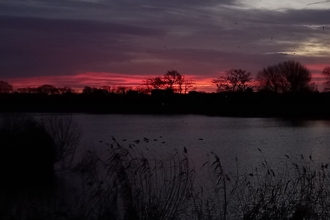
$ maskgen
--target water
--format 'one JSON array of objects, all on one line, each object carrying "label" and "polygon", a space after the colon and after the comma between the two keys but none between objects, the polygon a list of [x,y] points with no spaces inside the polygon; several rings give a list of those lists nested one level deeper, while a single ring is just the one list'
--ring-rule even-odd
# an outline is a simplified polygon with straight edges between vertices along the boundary
[{"label": "water", "polygon": [[[165,157],[172,154],[177,150],[183,152],[183,148],[187,147],[189,157],[196,166],[196,176],[194,180],[196,195],[209,195],[213,198],[216,205],[216,210],[221,210],[223,206],[223,201],[221,196],[222,182],[214,188],[210,176],[205,175],[205,170],[197,169],[208,159],[207,155],[214,156],[210,153],[213,152],[219,156],[226,172],[235,171],[235,160],[237,156],[240,172],[244,172],[244,168],[248,171],[259,165],[265,159],[272,164],[273,170],[285,159],[285,155],[300,158],[302,153],[307,158],[310,154],[317,163],[329,161],[330,125],[329,121],[286,121],[268,118],[234,118],[212,117],[192,115],[98,115],[74,114],[73,116],[84,133],[83,139],[87,146],[96,148],[104,156],[109,147],[108,143],[112,143],[112,136],[116,138],[120,144],[126,146],[134,144],[133,149],[138,149],[153,156]],[[95,177],[93,172],[82,173],[77,171],[71,172],[56,173],[56,187],[49,189],[51,194],[45,194],[47,189],[39,189],[40,193],[36,197],[19,196],[17,201],[8,202],[12,198],[11,194],[0,196],[0,203],[13,205],[18,204],[17,210],[23,210],[27,213],[34,213],[36,204],[39,208],[39,213],[44,213],[44,209],[56,213],[65,213],[74,216],[76,211],[81,216],[79,207],[83,207],[85,213],[97,213],[96,204],[101,204],[100,207],[107,207],[107,203],[98,202],[104,199],[110,199],[104,201],[114,201],[107,193],[95,195],[93,192],[101,186],[105,189],[116,189],[108,179],[114,176],[103,179],[106,174],[101,168]],[[230,199],[234,211],[241,198],[248,198],[241,194]],[[166,182],[158,179],[159,185],[155,184],[153,189],[157,190]],[[277,184],[277,178],[282,179],[281,175],[274,177],[273,182]],[[298,205],[293,204],[292,207],[298,207],[302,203],[293,199]],[[214,189],[220,189],[220,194],[214,195]],[[18,213],[14,208],[7,213]],[[138,189],[140,185],[132,185],[133,189]],[[120,197],[119,200],[119,211],[124,212],[120,206]],[[203,186],[203,193],[199,193],[200,187]],[[67,209],[62,208],[63,200]],[[292,181],[290,182],[299,186],[298,182]],[[243,204],[251,201],[243,199]],[[292,196],[287,193],[283,198]],[[149,175],[152,181],[157,179]],[[106,181],[102,185],[99,180]],[[143,141],[146,137],[150,142]],[[231,186],[227,180],[227,187]],[[294,191],[300,187],[293,187]],[[136,139],[141,141],[135,144]],[[165,169],[168,173],[171,169]],[[326,198],[316,196],[315,198]],[[199,197],[204,199],[209,197]],[[130,180],[134,179],[134,175]],[[290,211],[290,207],[286,210]]]},{"label": "water", "polygon": [[[285,157],[284,155],[300,158],[301,154],[307,157],[311,155],[314,160],[320,162],[325,162],[329,161],[330,155],[330,121],[287,121],[270,118],[236,118],[214,117],[195,115],[99,115],[77,114],[73,116],[82,128],[85,139],[91,141],[96,148],[102,151],[108,147],[106,143],[112,143],[112,136],[116,138],[120,144],[127,146],[134,143],[139,149],[147,149],[154,154],[162,155],[171,154],[176,150],[182,151],[185,146],[188,150],[189,156],[198,168],[207,160],[207,156],[212,152],[217,154],[225,167],[232,167],[235,163],[235,159],[237,156],[239,165],[247,169],[252,168],[265,159],[269,162],[275,164],[279,164]],[[149,138],[149,143],[144,142],[144,138]],[[140,140],[138,144],[133,141]]]}]

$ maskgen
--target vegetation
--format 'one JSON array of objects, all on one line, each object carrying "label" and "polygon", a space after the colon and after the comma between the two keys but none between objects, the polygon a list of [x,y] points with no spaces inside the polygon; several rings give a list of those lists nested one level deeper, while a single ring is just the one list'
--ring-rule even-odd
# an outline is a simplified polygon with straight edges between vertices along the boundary
[{"label": "vegetation", "polygon": [[330,66],[328,66],[324,68],[322,72],[322,73],[325,77],[326,78],[325,85],[325,90],[328,91],[329,91],[330,87]]},{"label": "vegetation", "polygon": [[80,144],[82,134],[77,124],[73,119],[71,115],[52,115],[43,116],[40,121],[41,125],[47,132],[51,137],[55,147],[54,158],[54,162],[58,167],[61,171],[71,169],[77,149]]},{"label": "vegetation", "polygon": [[77,125],[73,122],[71,116],[63,116],[61,117],[54,115],[43,117],[40,121],[31,116],[23,114],[7,114],[0,117],[0,169],[3,179],[0,184],[11,186],[18,185],[22,186],[43,182],[48,183],[52,181],[55,169],[62,171],[71,167],[76,150],[80,144],[80,132]]},{"label": "vegetation", "polygon": [[13,91],[13,86],[8,83],[4,81],[0,81],[0,93],[8,93]]},{"label": "vegetation", "polygon": [[251,77],[251,73],[244,70],[238,69],[232,69],[228,71],[227,71],[225,76],[221,76],[216,79],[215,79],[211,82],[214,83],[217,87],[217,92],[225,92],[223,91],[230,92],[244,92],[248,89],[248,84],[251,83],[252,78]]},{"label": "vegetation", "polygon": [[[70,116],[49,115],[38,119],[26,114],[4,114],[0,119],[0,172],[2,176],[0,195],[0,219],[96,219],[223,219],[328,219],[330,215],[330,179],[329,164],[316,163],[310,154],[307,160],[303,155],[298,159],[287,155],[283,166],[272,166],[265,160],[253,170],[241,170],[236,159],[236,170],[223,167],[219,156],[211,152],[211,156],[204,164],[202,168],[193,166],[189,158],[189,149],[177,150],[166,157],[161,158],[138,148],[133,144],[124,147],[113,138],[113,143],[108,144],[108,150],[99,154],[91,147],[84,151],[77,149],[81,144],[81,133],[77,125]],[[260,90],[253,93],[251,74],[245,70],[233,69],[213,81],[217,88],[217,93],[206,93],[193,91],[194,81],[173,70],[159,77],[147,79],[139,90],[126,87],[114,87],[106,86],[99,88],[85,87],[82,93],[76,93],[67,87],[59,88],[49,85],[44,85],[37,88],[23,88],[15,90],[9,83],[0,80],[0,112],[70,112],[180,114],[188,113],[229,116],[260,117],[280,117],[329,118],[330,104],[330,93],[320,93],[313,90],[309,71],[298,62],[288,61],[266,68],[259,72],[257,80],[260,84]],[[329,66],[322,71],[329,85]],[[203,176],[195,171],[202,169]]]},{"label": "vegetation", "polygon": [[[315,84],[311,83],[311,75],[309,70],[298,62],[292,61],[287,61],[265,68],[259,72],[257,78],[253,80],[250,72],[240,69],[232,69],[226,72],[224,76],[220,76],[212,81],[218,89],[216,93],[195,92],[195,82],[174,70],[167,71],[164,75],[147,79],[139,86],[135,88],[120,86],[103,86],[96,88],[86,86],[80,94],[67,87],[59,88],[49,85],[45,85],[35,88],[21,88],[13,90],[8,83],[2,81],[2,85],[9,85],[10,89],[0,91],[0,112],[72,112],[95,113],[146,114],[198,114],[243,117],[271,117],[300,118],[313,118],[324,119],[329,118],[330,104],[330,93],[317,91]],[[326,78],[329,71],[326,67],[323,72]],[[330,83],[325,82],[325,88]]]},{"label": "vegetation", "polygon": [[178,92],[180,94],[184,93],[185,94],[190,90],[194,88],[194,84],[195,84],[194,80],[186,78],[185,76],[181,75],[178,71],[174,70],[170,70],[161,77],[150,78],[146,79],[143,83],[143,86],[139,89],[143,92],[147,93],[151,93],[152,90],[169,90]]},{"label": "vegetation", "polygon": [[23,116],[19,115],[2,116],[0,123],[0,138],[1,142],[0,151],[0,171],[2,175],[2,180],[0,184],[10,186],[18,184],[22,186],[29,184],[33,184],[43,181],[49,182],[51,179],[53,174],[54,168],[53,168],[55,156],[55,144],[51,136],[42,125],[31,117],[24,115]]},{"label": "vegetation", "polygon": [[[265,91],[279,93],[290,93],[311,92],[318,91],[314,83],[311,83],[312,77],[310,71],[300,63],[292,60],[288,60],[263,68],[253,80],[251,72],[241,69],[232,69],[227,71],[223,74],[211,81],[216,87],[216,92],[220,93],[227,92],[263,92]],[[106,85],[95,87],[85,86],[82,90],[82,94],[119,94],[124,95],[128,93],[150,94],[155,90],[169,90],[174,93],[183,94],[196,91],[196,83],[194,79],[188,78],[180,73],[176,70],[169,70],[164,75],[148,78],[142,81],[141,85],[135,87]],[[76,93],[73,89],[66,86],[61,88],[46,84],[35,88],[28,87],[15,89],[8,82],[0,81],[0,93],[20,93],[29,94],[66,95]],[[329,67],[325,67],[322,73],[326,80],[324,84],[326,91],[329,86]]]},{"label": "vegetation", "polygon": [[278,93],[290,93],[307,91],[311,91],[311,84],[310,86],[311,78],[311,74],[309,70],[298,62],[292,61],[285,61],[273,66],[269,66],[258,73],[257,80],[260,84],[261,89],[270,91]]},{"label": "vegetation", "polygon": [[[54,188],[45,189],[11,190],[3,186],[0,198],[0,215],[1,219],[147,219],[275,219],[327,219],[330,215],[329,209],[330,201],[330,179],[329,164],[316,163],[310,154],[307,160],[302,154],[300,158],[292,158],[287,154],[282,166],[273,166],[265,160],[253,170],[242,171],[238,164],[238,160],[233,161],[237,168],[226,169],[222,166],[220,157],[211,152],[209,159],[203,164],[201,173],[195,173],[200,167],[194,167],[189,159],[189,149],[180,150],[161,158],[146,151],[142,151],[132,143],[125,147],[113,139],[113,143],[108,144],[108,149],[100,156],[93,150],[88,150],[75,165],[63,175],[75,176],[74,181],[64,183],[65,187],[59,185]],[[29,167],[34,161],[26,160],[24,165]],[[33,122],[26,118],[25,121]],[[71,179],[66,177],[66,182]]]},{"label": "vegetation", "polygon": [[98,89],[98,92],[76,94],[72,93],[68,94],[56,94],[52,95],[42,94],[26,94],[20,93],[0,94],[0,112],[23,112],[74,113],[91,113],[148,114],[195,114],[242,117],[269,117],[312,118],[325,119],[330,117],[329,113],[330,109],[330,93],[307,92],[295,93],[274,93],[265,91],[263,92],[252,92],[250,89],[245,92],[229,92],[213,93],[191,92],[187,94],[179,94],[169,90],[155,90],[149,95],[132,91],[129,91],[125,94],[108,93]]}]

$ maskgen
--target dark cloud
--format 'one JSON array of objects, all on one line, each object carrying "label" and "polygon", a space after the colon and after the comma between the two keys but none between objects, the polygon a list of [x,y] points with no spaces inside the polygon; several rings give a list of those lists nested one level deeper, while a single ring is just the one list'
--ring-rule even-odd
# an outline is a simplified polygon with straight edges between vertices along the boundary
[{"label": "dark cloud", "polygon": [[330,20],[329,10],[292,10],[248,9],[237,0],[212,0],[202,1],[198,0],[166,1],[142,0],[91,0],[87,1],[71,0],[43,0],[17,1],[1,0],[0,5],[0,78],[73,74],[85,72],[112,72],[130,74],[158,74],[170,69],[176,69],[183,73],[208,76],[233,68],[245,68],[254,73],[266,66],[288,59],[293,59],[306,63],[328,62],[329,48],[330,25],[326,22]]},{"label": "dark cloud", "polygon": [[0,69],[3,76],[10,76],[15,75],[19,76],[38,75],[65,74],[73,74],[80,71],[111,71],[101,66],[116,62],[129,62],[134,56],[128,52],[133,52],[132,43],[127,43],[133,36],[144,37],[157,37],[164,34],[156,29],[146,28],[121,24],[94,21],[76,20],[58,20],[35,18],[23,18],[0,16],[0,30],[2,38],[0,44],[0,60],[1,58]]},{"label": "dark cloud", "polygon": [[5,15],[30,16],[61,17],[70,18],[107,19],[108,15],[114,15],[129,20],[134,16],[137,20],[148,18],[162,16],[168,12],[172,13],[176,11],[189,11],[201,8],[202,7],[208,7],[218,5],[224,5],[235,4],[236,0],[207,0],[203,1],[197,0],[184,0],[178,1],[172,0],[164,1],[142,0],[138,1],[134,0],[94,0],[89,1],[71,0],[59,0],[55,1],[51,0],[28,0],[30,1],[20,0],[15,1],[7,0],[3,0],[0,3],[0,13]]},{"label": "dark cloud", "polygon": [[4,32],[9,31],[15,29],[24,32],[34,32],[54,34],[104,34],[119,35],[124,34],[128,35],[145,36],[151,36],[155,37],[159,36],[163,34],[162,32],[155,29],[134,26],[125,24],[105,22],[96,21],[88,20],[79,20],[57,19],[51,19],[28,17],[29,18],[16,17],[4,16],[0,16],[0,29]]}]

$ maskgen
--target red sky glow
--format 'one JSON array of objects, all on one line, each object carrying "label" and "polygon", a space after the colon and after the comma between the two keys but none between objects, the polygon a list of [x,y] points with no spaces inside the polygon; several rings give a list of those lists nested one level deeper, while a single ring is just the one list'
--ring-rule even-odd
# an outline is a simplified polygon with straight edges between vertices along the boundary
[{"label": "red sky glow", "polygon": [[323,68],[330,65],[330,1],[312,2],[308,0],[277,1],[217,0],[162,1],[146,0],[141,1],[131,0],[54,1],[42,0],[16,1],[2,0],[0,4],[0,79],[12,83],[15,88],[27,86],[35,87],[45,84],[49,84],[60,87],[67,86],[80,89],[85,86],[96,87],[106,85],[117,86],[122,85],[135,87],[141,84],[144,79],[163,75],[169,70],[176,70],[183,75],[196,81],[197,91],[215,92],[216,88],[210,81],[229,69],[243,69],[252,73],[253,79],[262,68],[284,61],[291,60],[300,62],[311,70],[313,78],[321,91],[323,86],[323,79],[320,74]]},{"label": "red sky glow", "polygon": [[[115,73],[83,73],[71,76],[47,76],[26,78],[22,78],[8,79],[8,80],[15,88],[30,87],[37,87],[46,84],[50,84],[54,86],[59,87],[67,86],[80,91],[83,87],[88,86],[94,87],[109,86],[125,86],[134,88],[142,85],[143,80],[152,76],[138,75],[126,75]],[[196,87],[198,91],[214,92],[216,87],[211,83],[212,78],[195,78],[191,76],[187,75],[185,76],[189,78],[194,79],[196,83]]]}]

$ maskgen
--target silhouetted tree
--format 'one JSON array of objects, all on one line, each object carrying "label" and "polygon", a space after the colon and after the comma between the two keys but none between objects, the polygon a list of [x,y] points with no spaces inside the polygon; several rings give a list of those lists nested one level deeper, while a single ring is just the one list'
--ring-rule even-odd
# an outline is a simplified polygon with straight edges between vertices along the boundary
[{"label": "silhouetted tree", "polygon": [[46,85],[48,84],[44,85],[43,85],[37,88],[37,89],[39,93],[50,94],[57,94],[59,93],[59,89],[51,85]]},{"label": "silhouetted tree", "polygon": [[225,76],[221,76],[216,79],[212,80],[212,84],[213,82],[217,87],[217,92],[228,91],[238,92],[242,92],[246,90],[248,86],[248,84],[251,80],[251,73],[241,69],[232,69],[228,71],[226,71]]},{"label": "silhouetted tree", "polygon": [[29,89],[25,87],[21,88],[18,88],[17,91],[19,93],[29,93]]},{"label": "silhouetted tree", "polygon": [[101,86],[100,89],[107,91],[109,93],[115,93],[116,89],[115,87],[111,86]]},{"label": "silhouetted tree", "polygon": [[285,61],[275,65],[267,67],[258,73],[257,78],[261,90],[265,90],[272,91],[278,93],[296,92],[305,91],[311,91],[312,89],[310,82],[311,80],[311,74],[309,70],[298,62],[292,61]]},{"label": "silhouetted tree", "polygon": [[65,86],[64,87],[58,88],[59,93],[64,94],[69,94],[74,93],[73,89],[69,87]]},{"label": "silhouetted tree", "polygon": [[50,180],[53,174],[55,157],[55,148],[54,141],[51,136],[40,123],[30,116],[22,114],[17,115],[5,115],[0,117],[0,138],[1,142],[0,153],[0,170],[2,177],[0,185],[6,183],[11,185],[9,186],[23,186],[29,182],[38,183],[45,181]]},{"label": "silhouetted tree", "polygon": [[323,75],[325,76],[326,80],[324,84],[325,86],[324,90],[329,91],[330,89],[330,66],[328,66],[324,68],[322,72]]},{"label": "silhouetted tree", "polygon": [[151,91],[156,90],[171,90],[174,92],[182,93],[186,93],[191,89],[192,89],[194,84],[195,84],[194,80],[190,79],[188,79],[183,76],[175,70],[170,70],[172,71],[169,71],[161,77],[149,78],[144,81],[143,82],[143,86],[138,88],[139,91],[146,93],[151,93]]},{"label": "silhouetted tree", "polygon": [[81,131],[71,115],[57,115],[51,114],[46,117],[42,117],[41,124],[44,129],[49,133],[54,143],[55,149],[55,153],[54,162],[59,163],[58,165],[63,169],[67,169],[71,166],[77,149],[80,143],[80,140],[82,135]]},{"label": "silhouetted tree", "polygon": [[181,94],[182,94],[184,82],[185,82],[185,77],[181,75],[182,76],[178,77],[177,82],[177,86],[178,84],[177,88],[178,86],[177,91]]},{"label": "silhouetted tree", "polygon": [[282,88],[284,87],[285,81],[280,72],[279,68],[276,66],[268,66],[258,73],[257,78],[257,82],[259,83],[260,89],[264,90],[271,91],[278,93],[278,92],[282,92]]},{"label": "silhouetted tree", "polygon": [[161,89],[165,89],[165,83],[161,77],[157,77],[153,78],[149,78],[144,81],[143,82],[144,91],[147,93],[149,93],[153,90],[157,89],[157,90]]},{"label": "silhouetted tree", "polygon": [[31,93],[29,94],[34,93],[38,93],[38,89],[36,88],[26,87],[22,87],[24,88],[19,88],[18,87],[17,92],[22,93]]},{"label": "silhouetted tree", "polygon": [[116,94],[120,94],[123,95],[127,94],[128,91],[132,89],[130,87],[122,86],[118,86],[115,91]]},{"label": "silhouetted tree", "polygon": [[93,88],[89,87],[90,86],[85,86],[82,92],[84,94],[91,94],[93,92]]},{"label": "silhouetted tree", "polygon": [[8,83],[4,81],[0,81],[0,93],[8,93],[13,91],[13,86]]},{"label": "silhouetted tree", "polygon": [[194,84],[195,86],[195,81],[192,79],[188,78],[188,79],[184,77],[183,88],[184,94],[186,94],[190,91],[195,89]]},{"label": "silhouetted tree", "polygon": [[178,71],[174,70],[169,70],[171,71],[167,71],[167,72],[163,77],[163,82],[164,80],[166,87],[167,85],[167,89],[175,90],[174,87],[177,83],[178,86],[178,89],[176,89],[180,92],[178,93],[182,93],[179,91],[182,91],[182,87],[181,87],[183,83],[183,77]]}]

